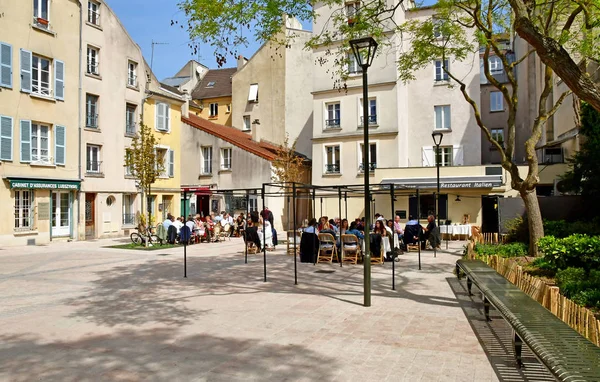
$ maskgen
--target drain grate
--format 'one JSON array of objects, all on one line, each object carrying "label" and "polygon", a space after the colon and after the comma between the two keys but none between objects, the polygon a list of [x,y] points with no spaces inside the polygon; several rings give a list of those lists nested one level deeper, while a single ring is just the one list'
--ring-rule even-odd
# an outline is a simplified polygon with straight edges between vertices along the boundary
[{"label": "drain grate", "polygon": [[323,273],[328,274],[333,273],[336,271],[334,270],[318,270],[313,273]]}]

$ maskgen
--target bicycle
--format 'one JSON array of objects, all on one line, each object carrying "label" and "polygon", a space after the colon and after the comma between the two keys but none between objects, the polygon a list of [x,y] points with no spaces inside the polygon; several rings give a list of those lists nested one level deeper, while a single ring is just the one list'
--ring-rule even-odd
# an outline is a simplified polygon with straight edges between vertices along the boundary
[{"label": "bicycle", "polygon": [[139,227],[135,227],[138,232],[131,233],[130,237],[133,243],[139,245],[143,245],[147,240],[149,245],[154,244],[152,243],[157,243],[161,245],[163,244],[157,235],[152,232],[152,227],[148,227],[141,231],[140,231]]}]

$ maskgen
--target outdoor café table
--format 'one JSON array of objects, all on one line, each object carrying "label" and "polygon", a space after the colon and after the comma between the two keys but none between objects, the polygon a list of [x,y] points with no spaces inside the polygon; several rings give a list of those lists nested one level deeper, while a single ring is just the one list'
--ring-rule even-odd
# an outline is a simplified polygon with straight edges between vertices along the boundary
[{"label": "outdoor caf\u00e9 table", "polygon": [[441,225],[440,228],[440,232],[442,235],[447,234],[445,235],[456,236],[460,236],[458,237],[465,236],[466,240],[467,239],[471,236],[471,226],[472,225],[469,224],[465,225]]},{"label": "outdoor caf\u00e9 table", "polygon": [[[382,237],[382,246],[383,244],[384,253],[392,252],[391,251],[392,249],[390,245],[389,236],[384,236],[386,237]],[[365,249],[364,242],[364,241],[365,240],[361,240],[362,244],[361,243],[361,248],[364,254]],[[398,241],[397,234],[395,237],[394,244],[396,245]]]}]

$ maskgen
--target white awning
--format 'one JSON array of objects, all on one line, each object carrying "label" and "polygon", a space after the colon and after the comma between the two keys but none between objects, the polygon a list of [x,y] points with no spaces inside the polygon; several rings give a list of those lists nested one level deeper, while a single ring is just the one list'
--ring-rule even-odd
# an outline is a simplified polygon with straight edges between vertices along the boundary
[{"label": "white awning", "polygon": [[258,84],[251,84],[249,94],[248,101],[253,102],[257,102],[258,100]]}]

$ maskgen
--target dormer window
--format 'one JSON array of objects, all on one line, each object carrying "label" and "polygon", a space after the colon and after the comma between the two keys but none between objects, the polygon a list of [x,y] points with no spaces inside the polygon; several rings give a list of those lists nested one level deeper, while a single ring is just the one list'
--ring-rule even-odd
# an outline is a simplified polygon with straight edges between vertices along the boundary
[{"label": "dormer window", "polygon": [[206,87],[207,88],[214,88],[215,84],[215,82],[213,81],[210,82],[209,81]]}]

